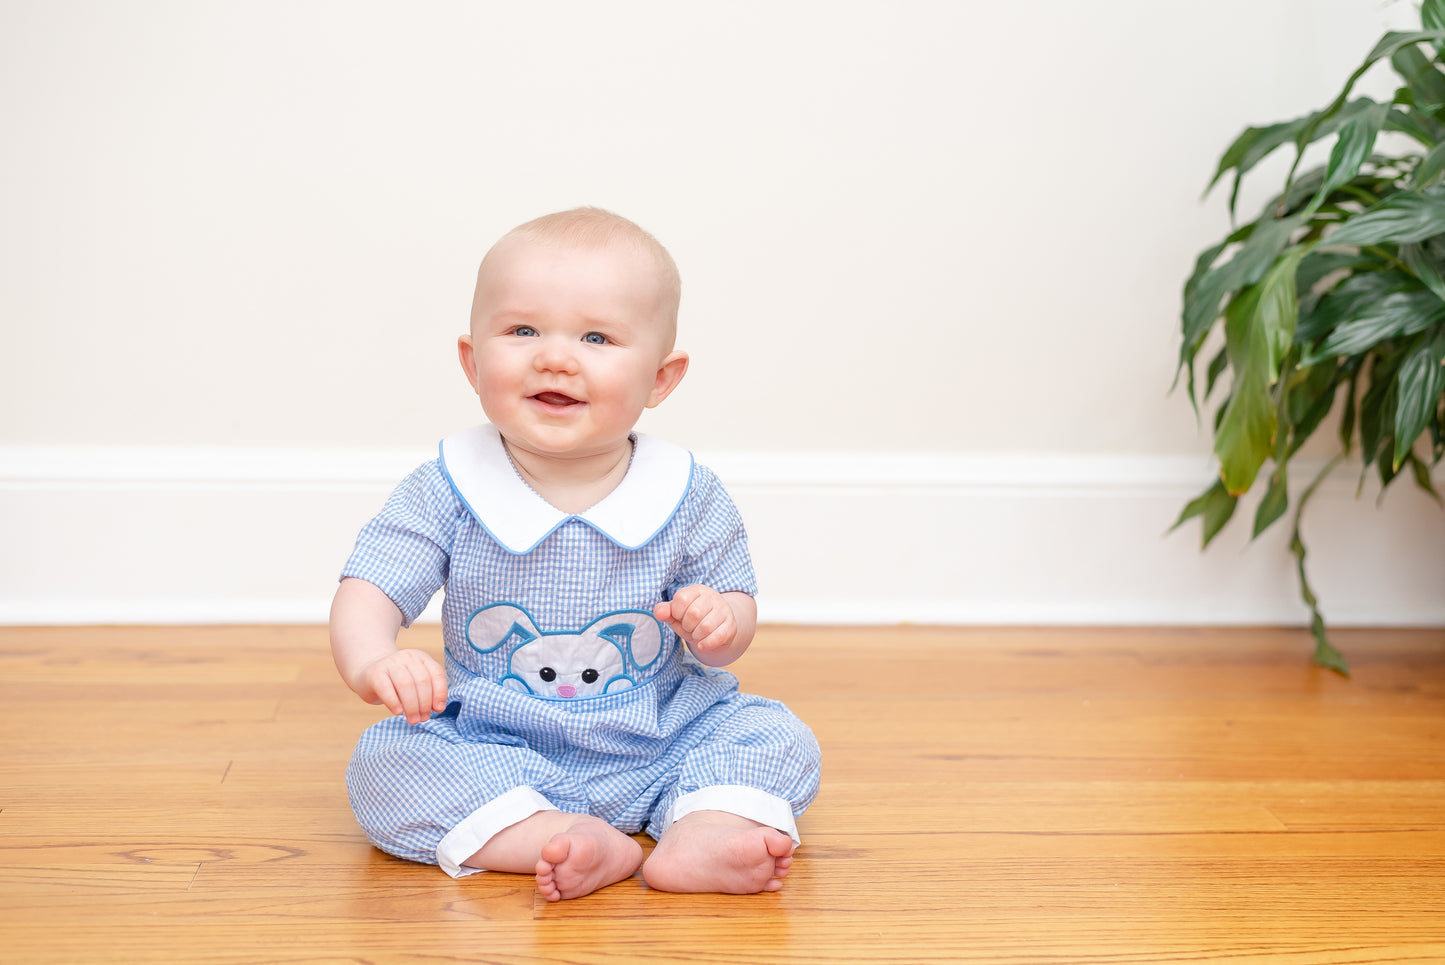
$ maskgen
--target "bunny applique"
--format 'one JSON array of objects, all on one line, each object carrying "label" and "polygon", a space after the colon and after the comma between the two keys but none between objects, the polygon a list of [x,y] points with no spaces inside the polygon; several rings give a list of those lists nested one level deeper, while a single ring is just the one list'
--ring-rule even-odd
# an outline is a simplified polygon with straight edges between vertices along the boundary
[{"label": "bunny applique", "polygon": [[609,694],[637,686],[659,662],[665,640],[661,625],[649,611],[623,610],[606,613],[581,630],[543,631],[524,608],[504,603],[485,607],[471,616],[466,629],[468,644],[479,653],[505,652],[508,667],[497,683],[514,690],[544,698],[569,700]]}]

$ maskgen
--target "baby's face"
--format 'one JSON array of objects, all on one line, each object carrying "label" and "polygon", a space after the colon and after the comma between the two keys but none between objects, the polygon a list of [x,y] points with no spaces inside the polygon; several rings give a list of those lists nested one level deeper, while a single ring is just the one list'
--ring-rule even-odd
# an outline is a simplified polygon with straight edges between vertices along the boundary
[{"label": "baby's face", "polygon": [[539,455],[577,457],[616,451],[623,445],[644,409],[662,400],[671,386],[663,386],[662,366],[672,349],[672,320],[654,261],[644,252],[622,242],[599,248],[543,243],[514,238],[503,242],[490,255],[479,279],[469,339],[463,338],[462,361],[487,416],[510,444]]}]

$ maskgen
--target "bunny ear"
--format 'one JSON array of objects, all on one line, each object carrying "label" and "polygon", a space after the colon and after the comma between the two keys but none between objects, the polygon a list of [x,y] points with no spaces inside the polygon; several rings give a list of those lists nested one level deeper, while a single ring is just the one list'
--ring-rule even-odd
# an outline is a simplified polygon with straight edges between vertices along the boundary
[{"label": "bunny ear", "polygon": [[641,610],[629,610],[607,614],[590,625],[583,633],[593,633],[616,644],[628,657],[632,666],[638,670],[648,670],[661,654],[663,636],[661,625],[652,614]]},{"label": "bunny ear", "polygon": [[481,653],[490,653],[512,642],[519,646],[537,638],[540,634],[533,619],[525,609],[509,604],[496,604],[484,608],[473,614],[467,625],[467,639],[472,648]]},{"label": "bunny ear", "polygon": [[634,663],[639,670],[647,670],[656,662],[661,653],[663,637],[661,624],[650,614],[645,614],[645,620],[638,625],[631,638],[630,652]]}]

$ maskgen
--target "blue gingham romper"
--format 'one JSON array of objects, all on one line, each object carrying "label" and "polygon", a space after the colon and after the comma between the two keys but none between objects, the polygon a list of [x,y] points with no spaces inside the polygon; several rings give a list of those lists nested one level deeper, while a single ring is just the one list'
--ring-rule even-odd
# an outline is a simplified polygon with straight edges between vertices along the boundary
[{"label": "blue gingham romper", "polygon": [[346,773],[356,819],[377,848],[411,860],[437,864],[454,877],[480,870],[461,865],[495,833],[543,809],[592,814],[628,834],[644,830],[656,838],[683,814],[705,809],[729,811],[786,831],[798,842],[795,818],[813,801],[820,781],[820,750],[810,730],[781,703],[742,693],[733,674],[699,664],[669,628],[652,618],[652,606],[691,583],[756,594],[743,524],[716,476],[679,447],[637,434],[627,475],[614,492],[583,514],[566,514],[547,503],[518,477],[494,427],[484,425],[443,440],[440,458],[422,465],[398,486],[377,516],[364,527],[341,576],[368,580],[389,595],[409,625],[442,587],[448,705],[415,727],[400,716],[381,721],[363,732]]}]

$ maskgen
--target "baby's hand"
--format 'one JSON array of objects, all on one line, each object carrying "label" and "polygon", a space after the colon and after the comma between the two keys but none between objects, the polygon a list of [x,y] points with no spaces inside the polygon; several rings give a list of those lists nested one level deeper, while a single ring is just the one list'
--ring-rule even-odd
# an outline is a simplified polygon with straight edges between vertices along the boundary
[{"label": "baby's hand", "polygon": [[[739,628],[735,614],[722,594],[710,587],[700,584],[693,584],[676,592],[671,600],[658,603],[654,609],[654,617],[670,626],[684,641],[697,658],[708,665],[719,666],[731,661],[730,649],[736,640]],[[723,658],[720,663],[710,660],[709,656]]]},{"label": "baby's hand", "polygon": [[410,724],[417,724],[429,717],[430,712],[443,710],[446,705],[447,685],[444,671],[430,655],[420,650],[406,649],[396,651],[374,661],[363,668],[360,674],[362,685],[356,689],[368,703],[381,703],[394,714],[404,715]]}]

